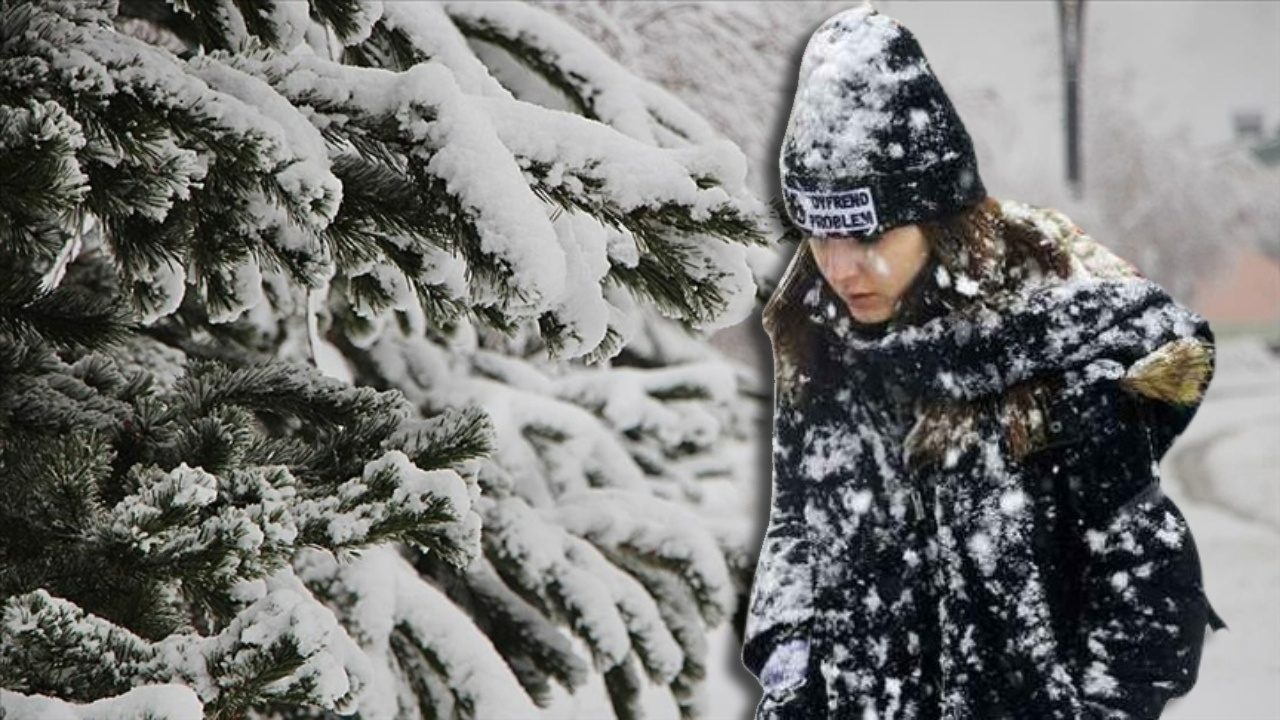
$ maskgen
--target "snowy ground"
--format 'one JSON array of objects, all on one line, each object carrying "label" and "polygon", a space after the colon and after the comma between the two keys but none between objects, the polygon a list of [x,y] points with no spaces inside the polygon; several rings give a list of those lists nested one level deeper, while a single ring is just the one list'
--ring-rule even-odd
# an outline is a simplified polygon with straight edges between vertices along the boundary
[{"label": "snowy ground", "polygon": [[[1195,420],[1169,453],[1162,468],[1164,487],[1188,518],[1202,558],[1208,596],[1231,629],[1211,635],[1206,642],[1199,683],[1188,696],[1170,705],[1164,716],[1167,720],[1274,720],[1280,717],[1280,359],[1257,338],[1243,338],[1219,342],[1217,375]],[[711,720],[745,720],[750,717],[760,693],[738,662],[740,647],[730,627],[722,626],[711,634],[707,717]],[[612,717],[601,688],[589,688],[548,711],[547,718],[585,720]],[[645,698],[650,719],[679,718],[669,695],[656,689]]]},{"label": "snowy ground", "polygon": [[1188,519],[1201,553],[1208,596],[1231,629],[1211,635],[1206,643],[1198,686],[1186,697],[1171,705],[1165,717],[1175,720],[1273,720],[1280,717],[1280,360],[1254,338],[1220,342],[1217,376],[1197,416],[1166,459],[1164,484]]}]

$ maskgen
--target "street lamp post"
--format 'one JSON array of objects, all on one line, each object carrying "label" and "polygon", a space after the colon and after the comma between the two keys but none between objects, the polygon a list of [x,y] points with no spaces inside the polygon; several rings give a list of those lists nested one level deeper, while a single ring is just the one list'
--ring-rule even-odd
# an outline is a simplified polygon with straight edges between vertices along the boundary
[{"label": "street lamp post", "polygon": [[1066,167],[1068,185],[1074,197],[1078,199],[1082,196],[1082,176],[1080,150],[1079,76],[1083,41],[1083,13],[1085,0],[1057,0],[1060,42],[1062,54],[1065,97]]}]

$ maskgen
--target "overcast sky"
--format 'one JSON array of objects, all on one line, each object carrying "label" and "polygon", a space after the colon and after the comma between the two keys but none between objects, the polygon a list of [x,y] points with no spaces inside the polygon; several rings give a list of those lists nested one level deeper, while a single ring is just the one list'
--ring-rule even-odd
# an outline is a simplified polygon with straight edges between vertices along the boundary
[{"label": "overcast sky", "polygon": [[[1222,144],[1232,139],[1232,113],[1241,108],[1262,111],[1267,130],[1280,128],[1280,3],[1263,0],[1244,2],[1182,0],[1173,2],[1092,0],[1085,5],[1084,63],[1089,76],[1127,82],[1128,96],[1156,130],[1172,133],[1184,127],[1196,145]],[[1061,89],[1055,79],[1058,66],[1057,10],[1055,2],[964,2],[925,0],[880,0],[874,5],[915,31],[945,85],[950,77],[966,90],[981,84],[998,91],[1004,101],[1015,107],[1038,107],[1055,120],[1060,114]]]}]

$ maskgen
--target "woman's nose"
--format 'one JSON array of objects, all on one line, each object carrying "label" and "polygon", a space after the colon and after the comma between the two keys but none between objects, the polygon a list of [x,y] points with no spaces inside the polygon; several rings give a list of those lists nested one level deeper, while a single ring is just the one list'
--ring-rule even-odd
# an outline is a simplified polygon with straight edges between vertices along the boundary
[{"label": "woman's nose", "polygon": [[831,275],[843,278],[852,277],[865,272],[869,253],[860,243],[841,243],[839,247],[833,248],[830,260]]}]

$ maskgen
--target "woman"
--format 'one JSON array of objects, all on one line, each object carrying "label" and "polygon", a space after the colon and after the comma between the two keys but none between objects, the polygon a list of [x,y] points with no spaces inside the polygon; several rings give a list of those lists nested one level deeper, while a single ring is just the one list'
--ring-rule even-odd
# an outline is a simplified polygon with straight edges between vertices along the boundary
[{"label": "woman", "polygon": [[1185,521],[1158,485],[1158,461],[1192,418],[1212,374],[1212,336],[1207,325],[1055,212],[989,199],[983,187],[969,137],[910,32],[881,14],[861,7],[832,17],[815,32],[802,60],[798,90],[783,145],[781,169],[788,214],[806,237],[764,313],[776,360],[773,493],[771,515],[750,597],[743,660],[765,687],[759,718],[1153,718],[1195,682],[1206,623],[1220,624],[1204,596],[1197,554]]}]

